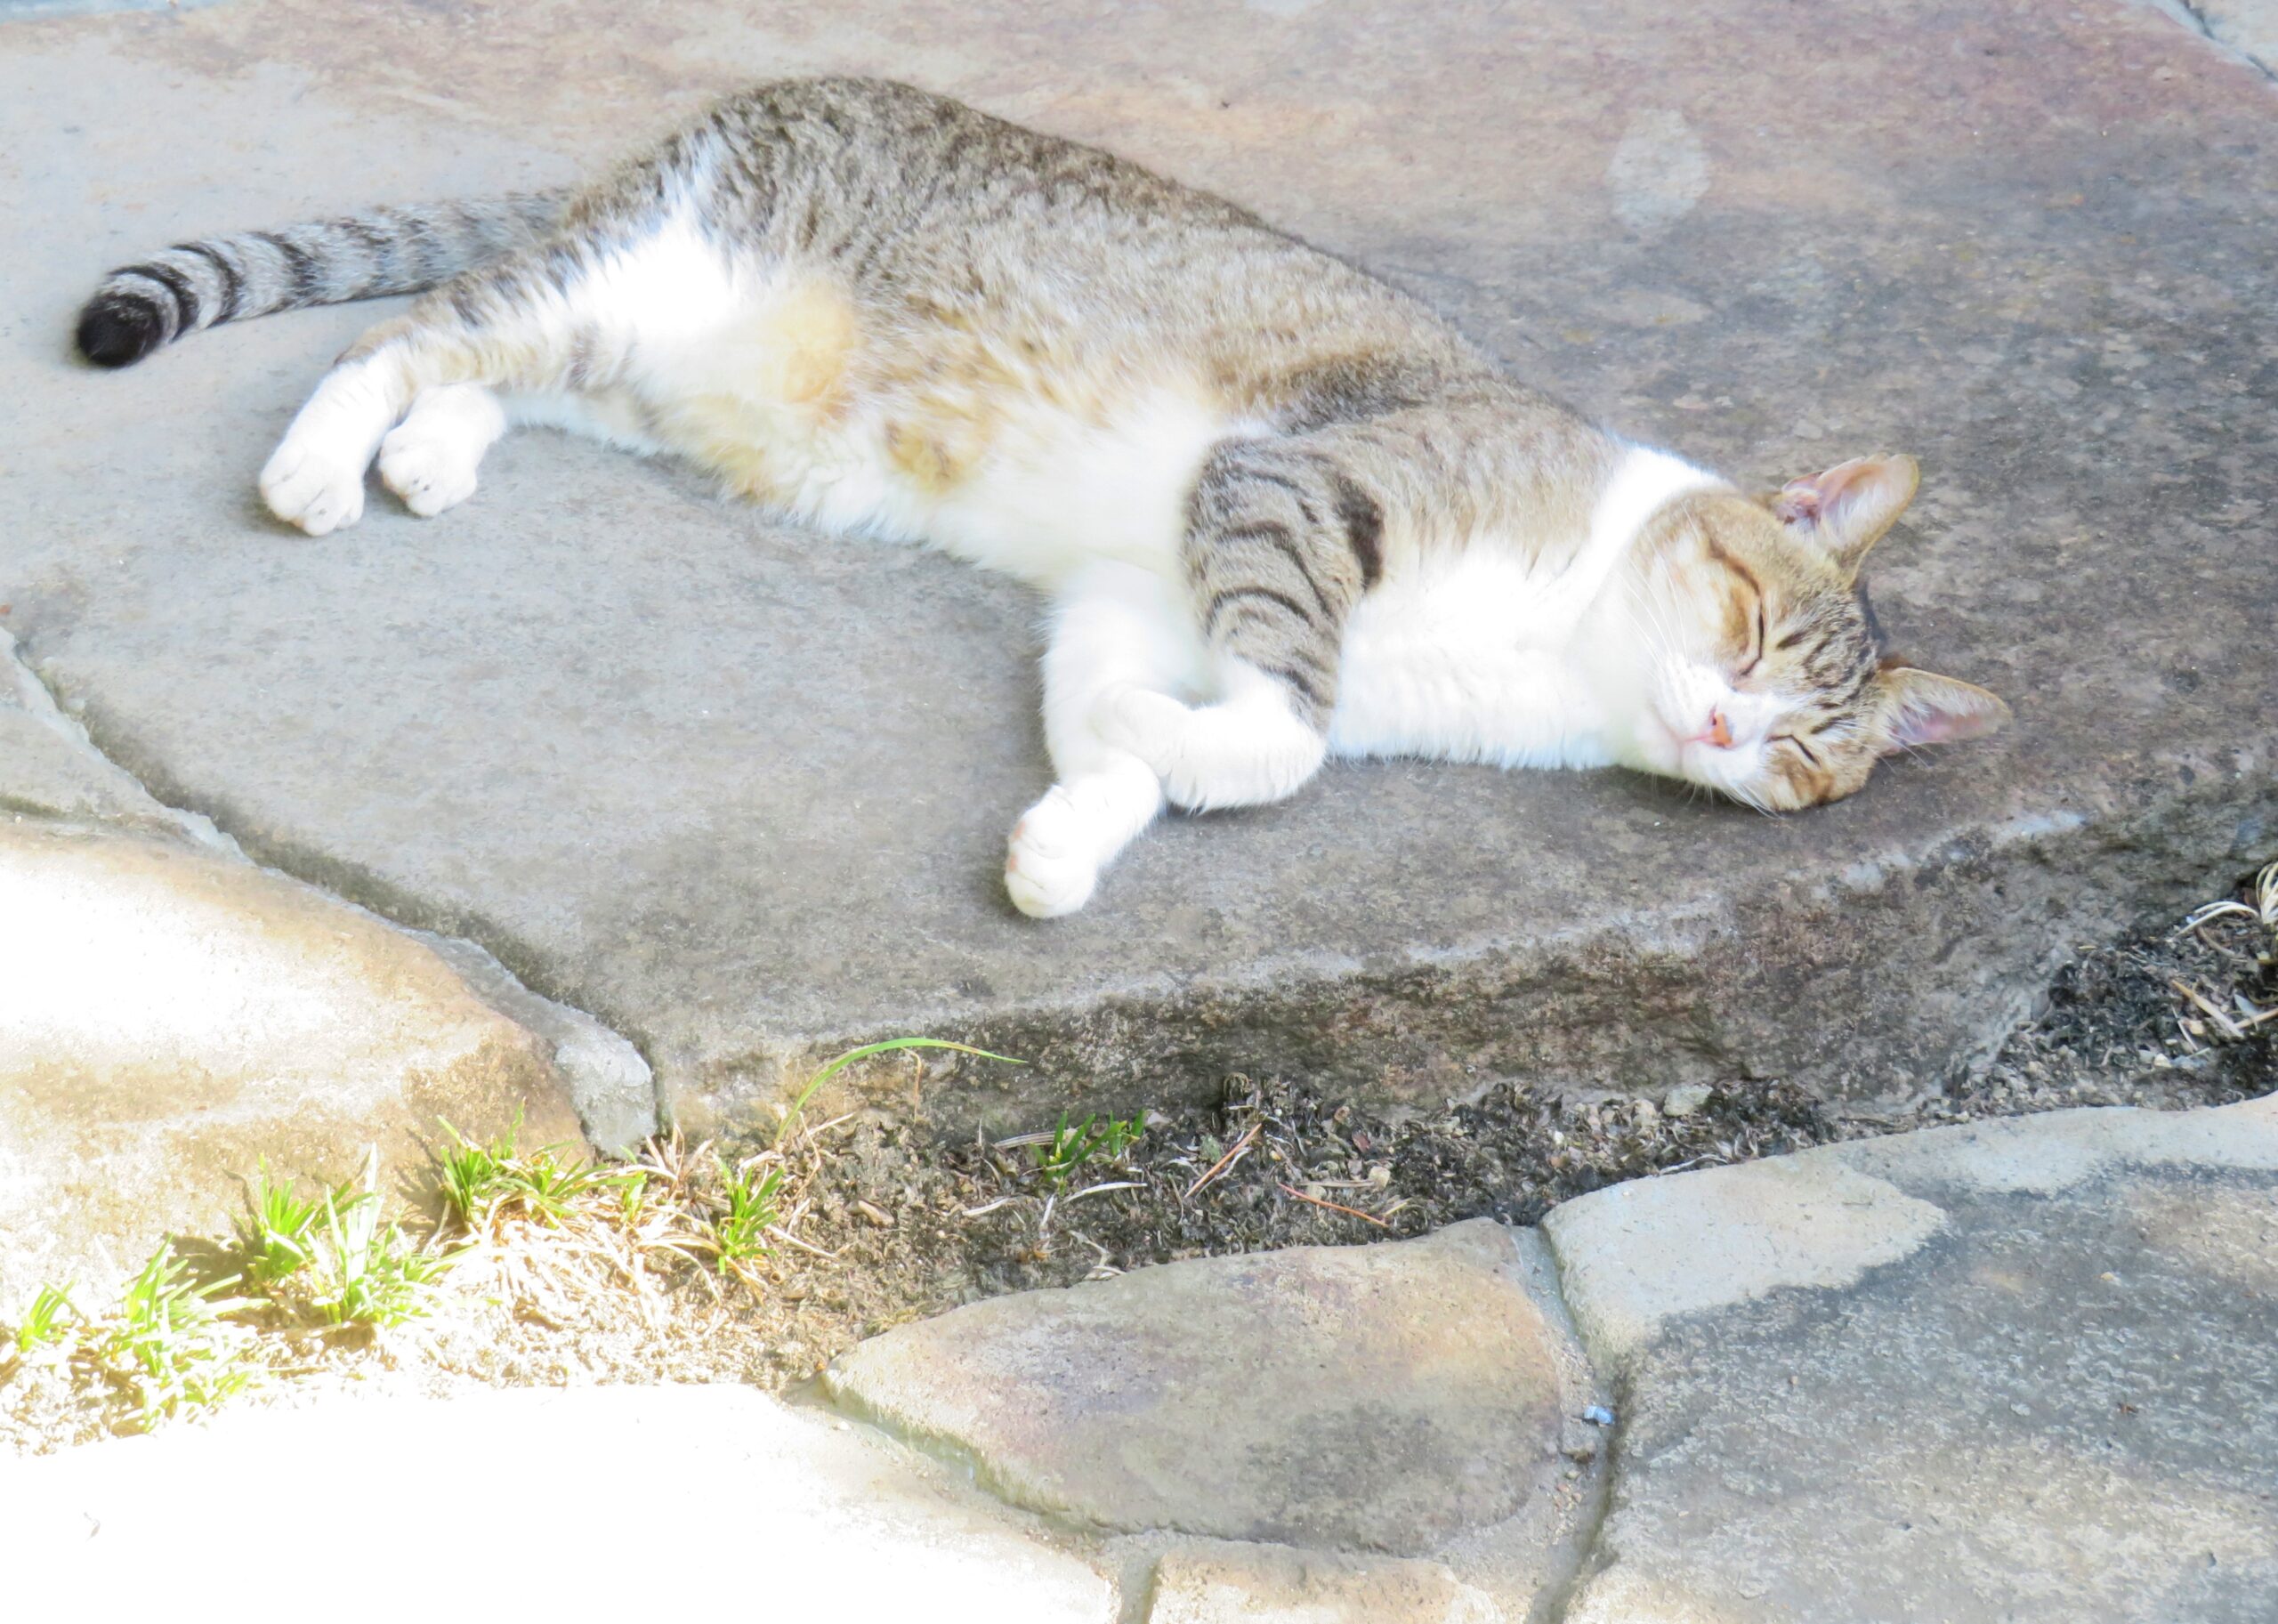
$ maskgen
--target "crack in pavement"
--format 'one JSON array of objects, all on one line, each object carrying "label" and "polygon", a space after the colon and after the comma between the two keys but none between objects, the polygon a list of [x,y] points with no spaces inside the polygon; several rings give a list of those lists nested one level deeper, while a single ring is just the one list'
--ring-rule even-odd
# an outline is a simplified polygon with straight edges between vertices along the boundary
[{"label": "crack in pavement", "polygon": [[2148,0],[2149,4],[2185,28],[2202,38],[2225,54],[2250,67],[2272,82],[2278,83],[2278,62],[2268,61],[2229,38],[2227,30],[2218,20],[2210,19],[2200,0]]},{"label": "crack in pavement", "polygon": [[635,1043],[586,1011],[536,990],[481,941],[468,935],[420,928],[401,916],[408,910],[377,907],[329,882],[337,862],[279,860],[281,853],[270,843],[242,841],[209,812],[190,809],[149,776],[132,771],[70,710],[8,631],[0,628],[0,662],[10,673],[17,704],[36,723],[62,739],[74,757],[137,809],[141,821],[217,855],[284,876],[422,943],[448,964],[481,1001],[549,1044],[590,1142],[606,1154],[626,1153],[658,1130],[660,1101],[653,1070]]}]

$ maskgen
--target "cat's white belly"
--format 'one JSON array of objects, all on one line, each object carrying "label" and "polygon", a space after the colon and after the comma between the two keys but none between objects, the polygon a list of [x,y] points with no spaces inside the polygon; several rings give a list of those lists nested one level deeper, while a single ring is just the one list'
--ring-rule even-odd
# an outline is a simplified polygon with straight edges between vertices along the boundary
[{"label": "cat's white belly", "polygon": [[1082,563],[1121,561],[1183,580],[1180,557],[1190,494],[1212,446],[1236,428],[1228,416],[1176,392],[1160,390],[1143,393],[1095,425],[1038,403],[1022,410],[965,482],[940,498],[912,491],[901,497],[923,537],[961,558],[1050,589]]},{"label": "cat's white belly", "polygon": [[875,362],[859,314],[830,282],[790,268],[731,265],[691,231],[675,227],[605,263],[590,283],[570,295],[574,314],[638,310],[632,392],[650,403],[660,442],[719,473],[731,487],[828,529],[935,545],[962,559],[1050,589],[1084,563],[1112,559],[1175,576],[1190,490],[1212,445],[1243,427],[1192,388],[1103,386],[1083,411],[1059,403],[1041,375],[1031,387],[996,354],[967,381],[953,365],[882,389],[866,376]]}]

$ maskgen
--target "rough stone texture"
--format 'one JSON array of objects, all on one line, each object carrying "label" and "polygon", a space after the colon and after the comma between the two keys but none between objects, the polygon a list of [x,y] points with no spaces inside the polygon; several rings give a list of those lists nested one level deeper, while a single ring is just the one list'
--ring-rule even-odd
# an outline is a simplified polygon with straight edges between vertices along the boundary
[{"label": "rough stone texture", "polygon": [[[1862,1095],[1915,1089],[1989,1053],[2069,943],[2177,909],[2268,853],[2278,808],[2269,659],[2278,276],[2278,100],[2260,78],[2146,7],[1894,0],[1867,29],[1822,33],[1789,2],[1255,4],[842,4],[372,8],[349,28],[323,0],[246,0],[188,13],[12,24],[0,36],[0,189],[17,202],[0,255],[6,623],[102,745],[168,802],[207,812],[254,853],[414,925],[477,939],[525,980],[635,1039],[695,1127],[777,1100],[818,1051],[890,1031],[963,1036],[1040,1062],[925,1091],[942,1127],[1206,1091],[1226,1068],[1302,1068],[1340,1085],[1429,1095],[1504,1072],[1663,1088],[1773,1075]],[[1115,871],[1089,914],[1047,928],[1013,917],[998,891],[1004,831],[1042,785],[1027,599],[933,557],[816,542],[716,500],[686,475],[536,433],[501,447],[469,507],[423,524],[381,498],[358,529],[311,544],[260,515],[252,476],[327,357],[381,310],[335,309],[205,335],[125,376],[96,376],[67,360],[70,312],[103,268],[188,234],[378,201],[558,181],[750,77],[830,68],[894,72],[1212,184],[1425,295],[1522,370],[1628,432],[1763,481],[1887,445],[1924,458],[1926,494],[1873,567],[1878,609],[1899,648],[1999,689],[2019,716],[2007,739],[1892,767],[1854,803],[1773,821],[1624,775],[1520,775],[1424,765],[1340,767],[1286,808],[1170,824]]]},{"label": "rough stone texture", "polygon": [[[1731,1180],[1689,1175],[1659,1181],[1658,1234],[1631,1232],[1620,1190],[1569,1203],[1553,1233],[1567,1280],[1610,1278],[1630,1257],[1647,1278],[1667,1274],[1671,1231],[1696,1234],[1694,1266],[1709,1275],[1724,1269],[1718,1232],[1741,1228],[1744,1262],[1727,1286],[1669,1301],[1640,1337],[1593,1352],[1623,1361],[1623,1394],[1610,1503],[1585,1582],[1563,1616],[1575,1624],[1830,1624],[1892,1620],[2257,1624],[2278,1613],[2278,1098],[2177,1117],[2110,1110],[1914,1135],[1812,1152],[1787,1165],[1841,1166],[1938,1209],[1943,1220],[1862,1277],[1830,1281],[1807,1252],[1785,1283],[1748,1255],[1741,1200]],[[1735,1170],[1776,1206],[1789,1199],[1780,1162]]]},{"label": "rough stone texture", "polygon": [[[248,862],[239,846],[202,815],[164,805],[131,775],[101,755],[77,720],[63,713],[18,652],[12,634],[0,628],[0,814],[152,836],[198,849],[242,867]],[[630,1151],[658,1127],[654,1081],[646,1062],[631,1043],[585,1014],[532,994],[485,949],[461,939],[416,931],[410,936],[448,963],[481,1002],[539,1038],[569,1091],[588,1142],[607,1154]],[[28,917],[33,898],[0,892],[0,928]],[[359,930],[386,929],[378,918],[351,906]],[[18,950],[36,953],[39,943],[27,941]]]},{"label": "rough stone texture", "polygon": [[373,1144],[392,1169],[416,1168],[440,1115],[474,1135],[500,1133],[524,1111],[527,1136],[575,1139],[578,1120],[541,1040],[481,1002],[436,954],[362,912],[240,860],[174,844],[17,820],[0,821],[0,1304],[13,1305],[43,1280],[93,1281],[134,1265],[165,1232],[209,1232],[242,1209],[244,1180],[263,1158],[287,1174],[346,1179]]},{"label": "rough stone texture", "polygon": [[1425,1240],[1345,1249],[1313,1248],[1171,1264],[1070,1289],[992,1299],[865,1342],[825,1375],[833,1398],[901,1432],[969,1455],[983,1480],[1021,1505],[1116,1531],[1159,1529],[1223,1538],[1404,1554],[1429,1551],[1469,1530],[1509,1522],[1540,1491],[1556,1462],[1562,1412],[1580,1408],[1574,1369],[1531,1292],[1509,1232],[1486,1220],[1455,1226]]},{"label": "rough stone texture", "polygon": [[130,774],[101,755],[78,722],[62,712],[19,653],[12,635],[0,627],[0,815],[25,815],[91,822],[203,844],[221,852],[238,854],[238,848],[202,817],[163,806]]},{"label": "rough stone texture", "polygon": [[2278,0],[2152,0],[2183,24],[2202,33],[2217,44],[2242,56],[2266,74],[2278,78]]},{"label": "rough stone texture", "polygon": [[561,1074],[587,1140],[594,1149],[610,1155],[630,1155],[658,1129],[656,1089],[650,1068],[633,1044],[587,1014],[532,993],[484,948],[462,939],[412,931],[409,934],[450,965],[485,1003],[545,1042],[553,1068]]},{"label": "rough stone texture", "polygon": [[1542,1227],[1560,1255],[1562,1288],[1593,1353],[1617,1369],[1667,1318],[1755,1297],[1784,1286],[1839,1287],[1854,1282],[1870,1267],[1908,1256],[1943,1221],[1940,1209],[1836,1159],[1804,1156],[1706,1171],[1688,1179],[1651,1178],[1622,1184],[1561,1206],[1546,1216]]},{"label": "rough stone texture", "polygon": [[225,1413],[214,1423],[12,1464],[0,1470],[0,1546],[20,1618],[83,1613],[91,1596],[197,1594],[197,1586],[226,1584],[230,1555],[256,1538],[263,1593],[318,1598],[351,1617],[382,1613],[378,1588],[401,1592],[391,1616],[439,1596],[479,1616],[521,1617],[539,1603],[567,1617],[810,1617],[852,1621],[925,1620],[949,1624],[1111,1624],[1118,1616],[1113,1588],[1086,1564],[949,1484],[903,1451],[825,1418],[791,1410],[749,1389],[722,1386],[474,1394],[448,1401],[346,1401],[300,1412]]},{"label": "rough stone texture", "polygon": [[1264,1547],[1224,1547],[1175,1551],[1163,1556],[1155,1571],[1145,1624],[1498,1624],[1515,1617],[1441,1563],[1396,1559],[1356,1559]]}]

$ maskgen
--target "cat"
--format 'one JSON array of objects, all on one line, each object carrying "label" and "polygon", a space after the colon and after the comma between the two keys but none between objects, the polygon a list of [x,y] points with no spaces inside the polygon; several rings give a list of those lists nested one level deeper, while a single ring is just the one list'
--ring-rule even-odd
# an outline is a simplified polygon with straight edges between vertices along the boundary
[{"label": "cat", "polygon": [[1012,830],[1004,877],[1013,903],[1039,918],[1081,909],[1108,863],[1169,804],[1194,811],[1280,801],[1336,756],[1415,755],[1515,766],[1623,766],[1689,780],[1766,812],[1805,808],[1858,791],[1883,755],[1991,731],[2007,708],[1983,689],[1882,658],[1855,579],[1862,559],[1915,494],[1917,465],[1902,455],[1858,457],[1759,499],[1670,454],[1624,441],[1516,381],[1418,301],[1236,207],[1109,155],[893,82],[836,78],[772,83],[734,96],[592,190],[408,209],[187,243],[110,274],[80,315],[77,346],[96,365],[121,367],[200,327],[299,306],[424,291],[346,351],[293,422],[258,481],[270,510],[314,537],[359,519],[368,465],[414,513],[432,517],[472,496],[484,452],[513,424],[550,424],[695,463],[735,492],[825,529],[922,542],[1040,587],[1051,602],[1043,725],[1056,781]]}]

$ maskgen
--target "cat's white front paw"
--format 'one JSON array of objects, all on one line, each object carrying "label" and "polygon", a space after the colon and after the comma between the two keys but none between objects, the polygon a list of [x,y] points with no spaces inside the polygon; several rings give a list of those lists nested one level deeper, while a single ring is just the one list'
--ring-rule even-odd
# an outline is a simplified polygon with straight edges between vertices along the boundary
[{"label": "cat's white front paw", "polygon": [[346,459],[325,447],[316,436],[290,432],[260,473],[259,487],[267,506],[279,518],[317,537],[356,522],[364,506],[363,462]]},{"label": "cat's white front paw", "polygon": [[1046,919],[1078,911],[1093,894],[1099,875],[1098,841],[1090,820],[1066,788],[1055,786],[1022,817],[1011,834],[1005,873],[1007,892],[1015,907],[1030,917]]},{"label": "cat's white front paw", "polygon": [[418,517],[432,517],[468,498],[475,492],[481,445],[470,446],[466,436],[449,424],[430,425],[415,417],[391,432],[382,441],[377,465],[383,482]]}]

